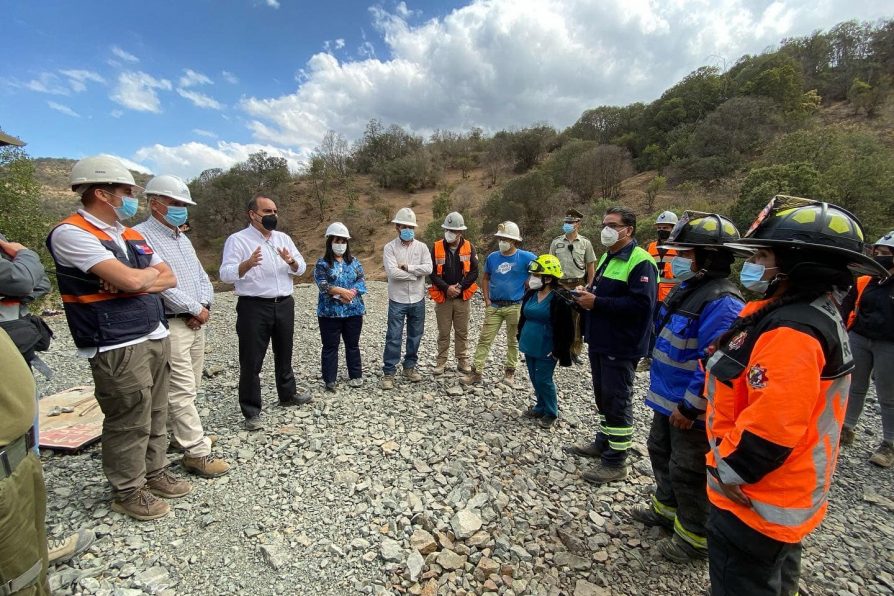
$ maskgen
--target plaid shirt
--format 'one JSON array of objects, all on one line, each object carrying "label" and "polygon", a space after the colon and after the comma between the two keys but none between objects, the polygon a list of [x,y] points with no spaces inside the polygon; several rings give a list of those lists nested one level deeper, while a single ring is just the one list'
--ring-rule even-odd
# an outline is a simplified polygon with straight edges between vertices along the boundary
[{"label": "plaid shirt", "polygon": [[178,314],[187,313],[198,316],[204,306],[209,308],[213,301],[213,289],[209,278],[197,256],[191,243],[185,234],[167,227],[151,215],[147,220],[135,226],[135,230],[142,234],[156,252],[172,269],[177,279],[177,285],[161,293],[167,314]]}]

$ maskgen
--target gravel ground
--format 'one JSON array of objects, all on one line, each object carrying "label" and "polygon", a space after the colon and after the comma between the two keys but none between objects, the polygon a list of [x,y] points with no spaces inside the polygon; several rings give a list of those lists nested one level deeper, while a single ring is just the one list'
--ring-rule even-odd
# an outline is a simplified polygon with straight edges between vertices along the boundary
[{"label": "gravel ground", "polygon": [[[101,469],[99,445],[75,455],[44,454],[50,532],[56,536],[84,526],[93,528],[100,538],[86,553],[50,574],[51,587],[59,594],[451,594],[702,594],[707,586],[707,565],[674,566],[662,560],[654,548],[663,531],[630,521],[628,509],[645,500],[653,481],[644,446],[650,413],[641,403],[648,375],[637,375],[637,436],[631,476],[625,482],[594,489],[579,477],[590,463],[562,453],[561,446],[586,439],[595,427],[588,369],[558,369],[561,421],[549,432],[519,417],[532,398],[526,374],[520,367],[515,389],[498,383],[505,343],[497,342],[484,387],[464,392],[456,372],[432,379],[436,327],[430,306],[421,353],[422,384],[399,383],[393,392],[378,389],[387,302],[385,284],[372,281],[362,345],[366,378],[363,389],[350,389],[343,381],[337,394],[324,394],[319,376],[319,337],[315,317],[316,289],[296,286],[297,319],[294,364],[299,383],[313,391],[315,402],[302,408],[278,409],[272,382],[272,358],[268,355],[263,376],[267,429],[250,435],[242,430],[236,395],[238,368],[235,332],[235,298],[232,293],[218,293],[209,332],[206,368],[221,371],[206,381],[197,401],[207,432],[220,435],[217,451],[235,465],[230,474],[215,480],[193,479],[193,493],[172,503],[174,514],[154,522],[135,522],[109,510],[110,491]],[[842,453],[827,520],[805,543],[802,583],[811,594],[891,594],[894,590],[894,470],[880,470],[866,461],[880,439],[879,409],[870,396],[856,443]],[[58,338],[44,358],[58,374],[52,382],[40,381],[44,394],[91,382],[88,364],[75,358],[63,316],[49,318]],[[472,313],[476,339],[483,308],[479,300]]]}]

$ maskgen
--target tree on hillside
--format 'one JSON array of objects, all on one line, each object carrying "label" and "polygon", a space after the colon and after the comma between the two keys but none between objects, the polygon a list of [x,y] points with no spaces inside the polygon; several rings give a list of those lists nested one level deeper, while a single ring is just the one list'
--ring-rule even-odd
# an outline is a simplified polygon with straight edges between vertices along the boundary
[{"label": "tree on hillside", "polygon": [[755,168],[749,173],[742,185],[739,197],[732,209],[730,214],[739,229],[744,233],[760,211],[776,194],[785,194],[810,198],[818,198],[824,195],[819,173],[812,164],[804,162],[795,162],[788,164]]},{"label": "tree on hillside", "polygon": [[556,211],[561,210],[561,206],[553,205],[549,200],[555,189],[550,176],[539,170],[534,170],[526,174],[515,178],[506,183],[501,190],[493,193],[482,208],[483,221],[483,232],[489,236],[494,233],[499,223],[508,220],[514,221],[520,226],[523,238],[540,237]]},{"label": "tree on hillside", "polygon": [[7,146],[0,148],[0,231],[11,241],[18,242],[36,251],[40,254],[45,266],[51,266],[51,260],[44,245],[51,223],[43,214],[38,197],[39,186],[35,178],[35,168],[27,153],[20,148]]},{"label": "tree on hillside", "polygon": [[341,135],[332,130],[328,130],[319,147],[315,148],[314,155],[319,157],[328,173],[342,179],[346,178],[349,173],[351,154],[347,140]]},{"label": "tree on hillside", "polygon": [[614,145],[600,145],[582,153],[573,159],[568,170],[567,180],[569,188],[583,200],[589,202],[597,192],[602,199],[615,198],[619,195],[621,181],[632,175],[634,171],[632,161],[627,150]]},{"label": "tree on hillside", "polygon": [[657,175],[649,182],[645,189],[646,199],[646,210],[650,212],[654,211],[655,201],[659,192],[663,191],[667,186],[667,180],[665,176]]},{"label": "tree on hillside", "polygon": [[528,171],[536,165],[544,154],[552,148],[557,136],[555,129],[545,124],[540,124],[507,134],[509,138],[509,147],[515,163],[515,172],[520,173]]},{"label": "tree on hillside", "polygon": [[891,78],[886,76],[882,78],[878,84],[874,86],[856,77],[848,91],[848,100],[854,108],[855,115],[862,109],[868,118],[875,116],[878,108],[883,104],[888,95],[891,84]]},{"label": "tree on hillside", "polygon": [[359,173],[371,173],[377,167],[384,163],[405,157],[421,149],[424,144],[421,138],[410,134],[394,123],[386,129],[380,121],[372,118],[368,123],[362,138],[356,143],[353,154],[355,166]]},{"label": "tree on hillside", "polygon": [[802,106],[801,98],[803,94],[803,79],[799,66],[793,58],[781,52],[775,52],[754,56],[745,56],[738,61],[728,73],[737,96],[757,96],[771,98],[786,112],[798,112]]},{"label": "tree on hillside", "polygon": [[509,170],[512,164],[512,154],[510,146],[510,135],[505,131],[500,131],[493,136],[487,144],[487,148],[483,156],[482,161],[488,175],[489,185],[493,186],[497,184],[499,177]]}]

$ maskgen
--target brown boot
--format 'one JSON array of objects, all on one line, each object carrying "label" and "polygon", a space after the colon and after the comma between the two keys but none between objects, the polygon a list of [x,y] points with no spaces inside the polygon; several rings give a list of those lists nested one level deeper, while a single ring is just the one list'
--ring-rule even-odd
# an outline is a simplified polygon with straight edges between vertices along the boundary
[{"label": "brown boot", "polygon": [[111,509],[116,512],[126,515],[135,519],[145,521],[157,519],[166,516],[170,511],[170,507],[165,501],[161,500],[144,488],[140,488],[125,498],[120,500],[114,500],[111,504]]},{"label": "brown boot", "polygon": [[48,559],[50,565],[54,565],[64,563],[86,550],[96,539],[96,535],[92,530],[86,529],[81,529],[71,535],[56,539],[48,538]]},{"label": "brown boot", "polygon": [[457,369],[460,373],[466,374],[470,374],[472,371],[472,366],[468,360],[460,360]]},{"label": "brown boot", "polygon": [[146,489],[153,494],[159,497],[168,498],[178,498],[187,495],[192,489],[191,484],[185,480],[176,477],[166,470],[162,470],[151,478],[147,478],[146,485]]},{"label": "brown boot", "polygon": [[514,386],[515,377],[514,379],[515,369],[506,368],[504,372],[504,376],[503,381],[506,384],[510,386]]},{"label": "brown boot", "polygon": [[435,367],[432,370],[432,374],[435,376],[440,376],[444,374],[446,369],[446,363],[437,363]]},{"label": "brown boot", "polygon": [[481,383],[483,379],[482,374],[473,367],[470,373],[459,380],[464,385],[477,385]]},{"label": "brown boot", "polygon": [[212,455],[195,457],[185,455],[181,461],[181,465],[186,472],[207,478],[214,478],[225,474],[230,470],[230,466],[224,459],[216,457]]},{"label": "brown boot", "polygon": [[413,383],[421,382],[423,379],[422,375],[414,368],[403,368],[403,378]]}]

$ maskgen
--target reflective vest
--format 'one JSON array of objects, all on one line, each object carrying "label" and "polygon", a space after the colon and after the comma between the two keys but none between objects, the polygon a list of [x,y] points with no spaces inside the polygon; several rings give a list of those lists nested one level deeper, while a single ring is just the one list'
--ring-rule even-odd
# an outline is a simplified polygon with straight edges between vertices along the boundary
[{"label": "reflective vest", "polygon": [[[157,328],[160,322],[167,324],[161,299],[158,294],[140,293],[109,293],[101,291],[101,279],[96,275],[84,272],[77,268],[61,265],[54,252],[51,241],[52,232],[47,240],[47,246],[56,264],[58,284],[68,323],[75,345],[80,348],[103,347],[132,341],[147,335]],[[125,228],[123,235],[127,248],[126,253],[114,239],[79,214],[74,214],[57,225],[67,224],[75,226],[94,235],[104,247],[112,253],[117,260],[129,267],[142,269],[150,266],[153,251],[141,234],[130,228]]]},{"label": "reflective vest", "polygon": [[[796,303],[776,309],[751,326],[732,334],[707,361],[706,395],[708,400],[707,427],[710,449],[707,456],[709,500],[717,507],[729,511],[754,530],[781,542],[798,543],[823,520],[827,507],[827,497],[838,455],[840,430],[844,420],[853,362],[844,325],[835,305],[827,295],[810,304]],[[740,505],[725,497],[717,478],[728,484],[736,484],[751,499],[751,507]],[[741,313],[743,317],[763,307],[768,301],[750,302]]]},{"label": "reflective vest", "polygon": [[[447,258],[446,241],[440,240],[435,242],[433,246],[435,259],[435,274],[440,277],[443,273]],[[472,244],[464,238],[458,248],[458,254],[462,267],[463,275],[467,275],[471,269]],[[431,297],[436,303],[442,303],[446,301],[446,294],[434,285],[432,285],[427,289]],[[473,283],[462,292],[462,299],[466,301],[470,299],[478,289],[477,283]]]},{"label": "reflective vest", "polygon": [[655,261],[659,272],[657,299],[659,303],[663,302],[672,289],[679,283],[674,277],[672,270],[671,261],[677,254],[676,250],[670,249],[663,251],[658,250],[658,242],[654,241],[648,245],[647,249],[649,253]]},{"label": "reflective vest", "polygon": [[866,287],[872,279],[872,276],[859,276],[856,281],[856,289],[857,295],[853,311],[849,315],[847,323],[848,329],[851,329],[856,318],[863,293]]}]

